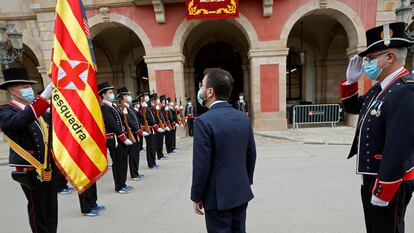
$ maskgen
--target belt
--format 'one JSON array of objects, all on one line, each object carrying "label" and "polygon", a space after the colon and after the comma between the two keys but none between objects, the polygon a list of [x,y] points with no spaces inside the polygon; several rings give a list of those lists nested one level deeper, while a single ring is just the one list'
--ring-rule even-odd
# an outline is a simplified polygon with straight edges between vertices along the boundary
[{"label": "belt", "polygon": [[106,134],[106,139],[112,139],[116,138],[115,134]]},{"label": "belt", "polygon": [[36,168],[32,167],[25,167],[17,166],[16,169],[16,171],[21,172],[32,171],[36,171]]}]

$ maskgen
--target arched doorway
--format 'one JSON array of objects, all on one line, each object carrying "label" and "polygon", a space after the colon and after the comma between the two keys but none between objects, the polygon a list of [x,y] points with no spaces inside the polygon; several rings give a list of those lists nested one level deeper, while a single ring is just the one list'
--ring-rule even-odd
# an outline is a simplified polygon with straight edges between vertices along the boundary
[{"label": "arched doorway", "polygon": [[25,68],[28,74],[29,78],[29,79],[37,81],[37,84],[33,85],[33,90],[34,88],[35,93],[42,91],[44,89],[42,77],[38,70],[39,64],[39,63],[38,59],[34,53],[28,46],[24,45],[23,50],[23,55],[21,60],[16,58],[15,62],[10,65],[10,68],[18,67],[21,68]]},{"label": "arched doorway", "polygon": [[145,49],[141,41],[133,31],[124,25],[116,23],[100,23],[91,28],[93,37],[92,41],[96,58],[97,68],[97,77],[98,83],[107,81],[118,88],[126,85],[130,91],[134,93],[141,90],[145,91],[149,91],[148,76],[147,68],[143,58],[145,55]]},{"label": "arched doorway", "polygon": [[[185,69],[185,90],[186,96],[190,98],[195,102],[200,83],[204,77],[203,73],[206,68],[213,68],[213,67],[225,69],[231,73],[235,81],[234,86],[230,100],[232,104],[236,102],[240,93],[244,93],[247,101],[249,101],[250,94],[249,79],[249,61],[247,55],[249,48],[249,43],[240,29],[227,20],[219,20],[217,21],[207,21],[200,24],[193,29],[186,39],[184,46],[184,54],[186,58]],[[207,110],[201,107],[197,102],[197,113],[200,114]]]},{"label": "arched doorway", "polygon": [[[349,46],[348,36],[343,26],[336,19],[329,15],[321,14],[317,14],[313,12],[299,19],[293,27],[289,35],[288,41],[289,53],[287,60],[287,72],[286,76],[287,90],[287,106],[304,103],[340,103],[340,96],[338,90],[338,85],[341,79],[344,79],[348,60],[347,50]],[[289,97],[289,93],[294,94]]]}]

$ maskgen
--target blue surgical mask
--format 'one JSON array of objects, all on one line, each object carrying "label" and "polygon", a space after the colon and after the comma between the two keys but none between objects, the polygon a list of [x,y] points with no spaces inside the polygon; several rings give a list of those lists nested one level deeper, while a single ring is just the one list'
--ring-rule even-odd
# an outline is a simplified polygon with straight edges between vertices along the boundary
[{"label": "blue surgical mask", "polygon": [[33,100],[35,96],[34,97],[34,92],[32,88],[30,86],[29,88],[25,88],[20,90],[21,96],[25,101],[29,102]]},{"label": "blue surgical mask", "polygon": [[113,93],[112,93],[110,94],[109,95],[109,101],[112,102],[115,100],[115,97]]},{"label": "blue surgical mask", "polygon": [[204,105],[204,100],[202,96],[202,89],[200,88],[197,95],[197,101],[198,101],[200,105],[204,107],[204,106],[203,103]]},{"label": "blue surgical mask", "polygon": [[370,79],[375,80],[377,79],[383,70],[384,69],[378,68],[378,59],[372,59],[372,60],[364,62],[363,67],[364,71]]},{"label": "blue surgical mask", "polygon": [[131,96],[127,96],[126,100],[128,103],[132,103],[132,97]]}]

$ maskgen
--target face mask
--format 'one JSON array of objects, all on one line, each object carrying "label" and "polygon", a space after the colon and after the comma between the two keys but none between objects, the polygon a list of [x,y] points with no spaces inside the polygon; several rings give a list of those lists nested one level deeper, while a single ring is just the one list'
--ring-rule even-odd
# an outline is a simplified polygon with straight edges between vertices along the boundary
[{"label": "face mask", "polygon": [[34,92],[32,88],[30,86],[29,88],[25,88],[20,90],[21,96],[21,98],[28,102],[32,101],[34,98]]},{"label": "face mask", "polygon": [[149,102],[149,96],[145,96],[144,99],[145,102]]},{"label": "face mask", "polygon": [[197,99],[200,105],[204,107],[204,100],[205,100],[202,95],[203,95],[202,88],[200,88],[197,95]]},{"label": "face mask", "polygon": [[113,93],[112,93],[110,94],[109,95],[109,101],[112,102],[115,100],[115,97]]},{"label": "face mask", "polygon": [[378,78],[382,71],[382,69],[378,68],[378,60],[376,59],[374,59],[368,62],[366,60],[363,65],[363,67],[364,71],[370,79],[375,80]]},{"label": "face mask", "polygon": [[132,103],[132,97],[131,96],[127,96],[126,100],[128,103]]},{"label": "face mask", "polygon": [[156,102],[157,106],[158,105],[161,103],[159,99],[157,99]]}]

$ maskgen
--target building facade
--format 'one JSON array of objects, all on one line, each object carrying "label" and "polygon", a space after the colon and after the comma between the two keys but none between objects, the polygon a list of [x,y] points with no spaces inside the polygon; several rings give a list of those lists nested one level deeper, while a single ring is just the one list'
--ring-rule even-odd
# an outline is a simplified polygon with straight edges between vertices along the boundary
[{"label": "building facade", "polygon": [[[365,30],[383,23],[395,21],[395,9],[400,6],[400,1],[368,0],[239,0],[239,17],[231,19],[211,20],[186,20],[185,0],[83,0],[87,12],[98,70],[97,74],[98,82],[107,81],[119,87],[124,86],[135,92],[139,90],[152,91],[179,99],[192,98],[194,103],[205,67],[221,67],[231,72],[236,81],[231,100],[235,102],[241,92],[245,95],[255,129],[260,130],[279,130],[287,128],[287,111],[291,105],[305,102],[320,103],[340,103],[338,82],[345,77],[345,71],[349,57],[363,50],[366,45]],[[38,92],[50,81],[48,77],[52,47],[55,13],[55,0],[0,0],[0,21],[5,24],[15,25],[16,29],[24,33],[24,55],[22,61],[17,61],[11,66],[23,66],[28,70],[31,78],[40,82],[34,87]],[[372,85],[368,78],[360,81],[361,91],[366,90]],[[8,98],[5,93],[0,93],[0,103],[6,102]]]}]

